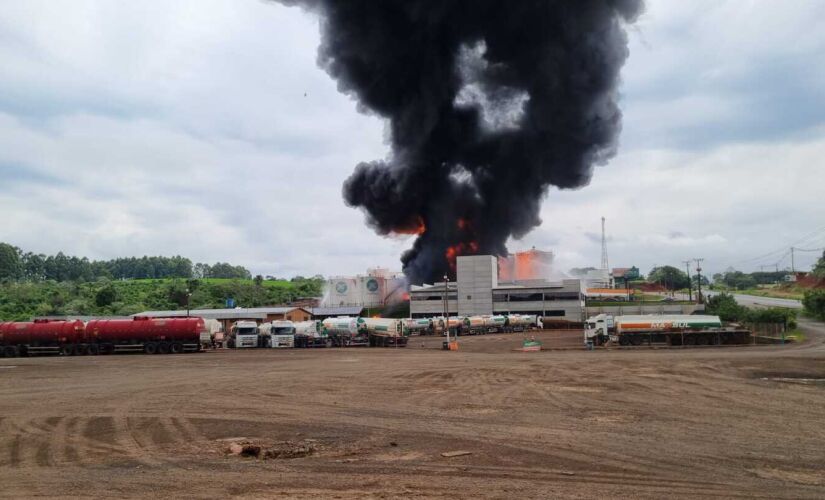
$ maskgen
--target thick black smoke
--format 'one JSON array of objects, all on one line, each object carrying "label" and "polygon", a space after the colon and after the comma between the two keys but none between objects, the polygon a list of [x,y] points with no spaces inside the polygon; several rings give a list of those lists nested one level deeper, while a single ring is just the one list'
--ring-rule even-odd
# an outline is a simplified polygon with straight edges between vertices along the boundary
[{"label": "thick black smoke", "polygon": [[595,164],[603,163],[615,154],[622,118],[616,102],[620,69],[628,55],[624,23],[633,22],[642,10],[642,0],[281,0],[286,4],[302,5],[321,15],[322,41],[317,62],[338,82],[340,91],[356,96],[361,108],[389,118],[392,152],[388,159],[359,164],[342,189],[346,203],[365,210],[368,222],[380,234],[423,231],[402,258],[404,270],[412,283],[433,282],[452,269],[455,254],[506,254],[505,243],[510,236],[521,237],[540,224],[539,205],[549,185],[572,189],[588,184]]}]

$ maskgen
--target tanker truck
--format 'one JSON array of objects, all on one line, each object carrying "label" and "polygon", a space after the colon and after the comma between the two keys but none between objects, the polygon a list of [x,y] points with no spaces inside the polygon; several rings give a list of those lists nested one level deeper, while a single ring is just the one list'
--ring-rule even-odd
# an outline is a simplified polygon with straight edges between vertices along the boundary
[{"label": "tanker truck", "polygon": [[228,348],[255,348],[259,346],[259,332],[257,323],[254,321],[237,321],[232,324],[228,341]]},{"label": "tanker truck", "polygon": [[484,315],[480,316],[471,316],[467,318],[467,326],[466,330],[472,335],[502,332],[509,330],[509,319],[507,316],[499,315],[489,316],[491,315]]},{"label": "tanker truck", "polygon": [[434,327],[433,320],[428,318],[411,318],[403,320],[404,333],[409,336],[413,334],[420,335],[431,335],[434,331]]},{"label": "tanker truck", "polygon": [[174,354],[200,351],[201,340],[207,330],[203,319],[199,317],[153,318],[138,316],[130,319],[105,319],[89,321],[85,327],[88,353],[93,354],[92,350],[96,349],[102,354],[121,352],[143,352],[149,354]]},{"label": "tanker truck", "polygon": [[331,340],[333,345],[337,347],[360,346],[364,346],[369,345],[369,336],[366,330],[363,318],[359,318],[343,316],[341,317],[328,318],[322,321],[323,334]]},{"label": "tanker truck", "polygon": [[295,344],[295,328],[292,321],[284,320],[276,320],[269,323],[262,324],[259,328],[259,335],[268,336],[266,342],[269,348],[292,348]]},{"label": "tanker truck", "polygon": [[609,342],[617,342],[622,346],[636,346],[644,344],[663,343],[670,345],[700,345],[745,344],[750,340],[751,331],[734,327],[724,327],[718,316],[702,315],[643,315],[611,316],[603,313],[588,319],[585,324],[584,337],[585,346],[590,342],[598,346]]},{"label": "tanker truck", "polygon": [[295,347],[299,348],[318,347],[332,347],[332,342],[324,332],[324,328],[322,322],[317,320],[298,322],[294,323],[295,337]]},{"label": "tanker truck", "polygon": [[537,327],[538,323],[538,319],[536,315],[509,314],[508,319],[508,323],[510,331],[518,332]]},{"label": "tanker truck", "polygon": [[[61,354],[68,355],[89,353],[89,345],[86,339],[84,323],[80,321],[66,321],[36,320],[32,322],[0,322],[0,357],[12,357],[39,354]],[[92,354],[97,354],[97,347],[93,347]]]},{"label": "tanker truck", "polygon": [[389,318],[363,318],[363,323],[366,331],[369,337],[369,345],[372,347],[387,347],[391,346],[398,347],[403,347],[407,345],[408,338],[405,334],[402,320]]}]

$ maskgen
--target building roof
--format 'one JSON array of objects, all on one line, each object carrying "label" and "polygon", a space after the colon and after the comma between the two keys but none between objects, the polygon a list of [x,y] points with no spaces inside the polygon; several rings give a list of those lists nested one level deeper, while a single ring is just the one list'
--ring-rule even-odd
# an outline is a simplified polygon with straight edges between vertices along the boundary
[{"label": "building roof", "polygon": [[[308,313],[312,313],[308,308],[300,307],[260,307],[260,308],[208,309],[193,309],[189,310],[188,315],[201,317],[207,319],[265,319],[267,315],[286,314],[297,309],[301,309]],[[183,317],[187,316],[187,310],[169,310],[165,311],[146,311],[132,315],[133,316],[164,317]]]},{"label": "building roof", "polygon": [[361,314],[364,308],[359,306],[351,306],[349,307],[318,307],[310,308],[309,312],[314,316],[356,316]]}]

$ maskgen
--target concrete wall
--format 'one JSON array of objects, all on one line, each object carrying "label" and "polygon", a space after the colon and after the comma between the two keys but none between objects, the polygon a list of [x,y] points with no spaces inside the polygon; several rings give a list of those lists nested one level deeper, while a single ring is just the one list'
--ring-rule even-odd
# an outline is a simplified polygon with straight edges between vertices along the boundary
[{"label": "concrete wall", "polygon": [[479,256],[458,256],[457,261],[458,305],[458,314],[464,316],[489,314],[493,309],[492,289],[497,285],[497,258],[488,254]]}]

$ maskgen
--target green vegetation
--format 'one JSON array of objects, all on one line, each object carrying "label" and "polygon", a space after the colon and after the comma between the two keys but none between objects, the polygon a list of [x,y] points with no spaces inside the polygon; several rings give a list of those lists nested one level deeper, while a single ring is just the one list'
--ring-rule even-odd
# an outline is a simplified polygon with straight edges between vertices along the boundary
[{"label": "green vegetation", "polygon": [[677,290],[690,287],[690,279],[686,273],[672,266],[660,266],[652,269],[648,276],[648,282],[659,284],[669,290]]},{"label": "green vegetation", "polygon": [[782,289],[772,288],[755,288],[753,289],[737,290],[736,293],[747,295],[766,297],[802,300],[804,295],[804,291],[794,288],[787,289],[783,288]]},{"label": "green vegetation", "polygon": [[146,310],[168,310],[186,309],[188,289],[191,294],[189,301],[192,309],[225,307],[226,299],[232,298],[238,307],[256,307],[287,303],[301,297],[316,297],[321,295],[323,279],[318,278],[298,278],[291,281],[264,281],[258,286],[253,280],[227,279],[186,280],[182,279],[132,280],[115,281],[103,279],[93,282],[5,282],[0,285],[0,321],[27,320],[35,316],[60,315],[130,315]]},{"label": "green vegetation", "polygon": [[796,311],[785,308],[750,309],[738,304],[733,296],[725,293],[720,293],[707,300],[706,307],[706,314],[717,315],[724,321],[729,322],[760,324],[785,324],[788,328],[792,329],[796,328]]},{"label": "green vegetation", "polygon": [[225,278],[252,279],[250,272],[243,267],[220,262],[211,265],[202,263],[192,264],[190,259],[179,256],[170,257],[152,256],[121,258],[105,261],[91,261],[85,257],[66,256],[61,252],[53,256],[27,252],[6,243],[0,243],[0,281],[20,281],[91,282],[102,278],[115,279],[204,278]]},{"label": "green vegetation", "polygon": [[802,301],[805,313],[813,317],[821,320],[825,320],[825,290],[821,289],[807,291],[804,295]]}]

